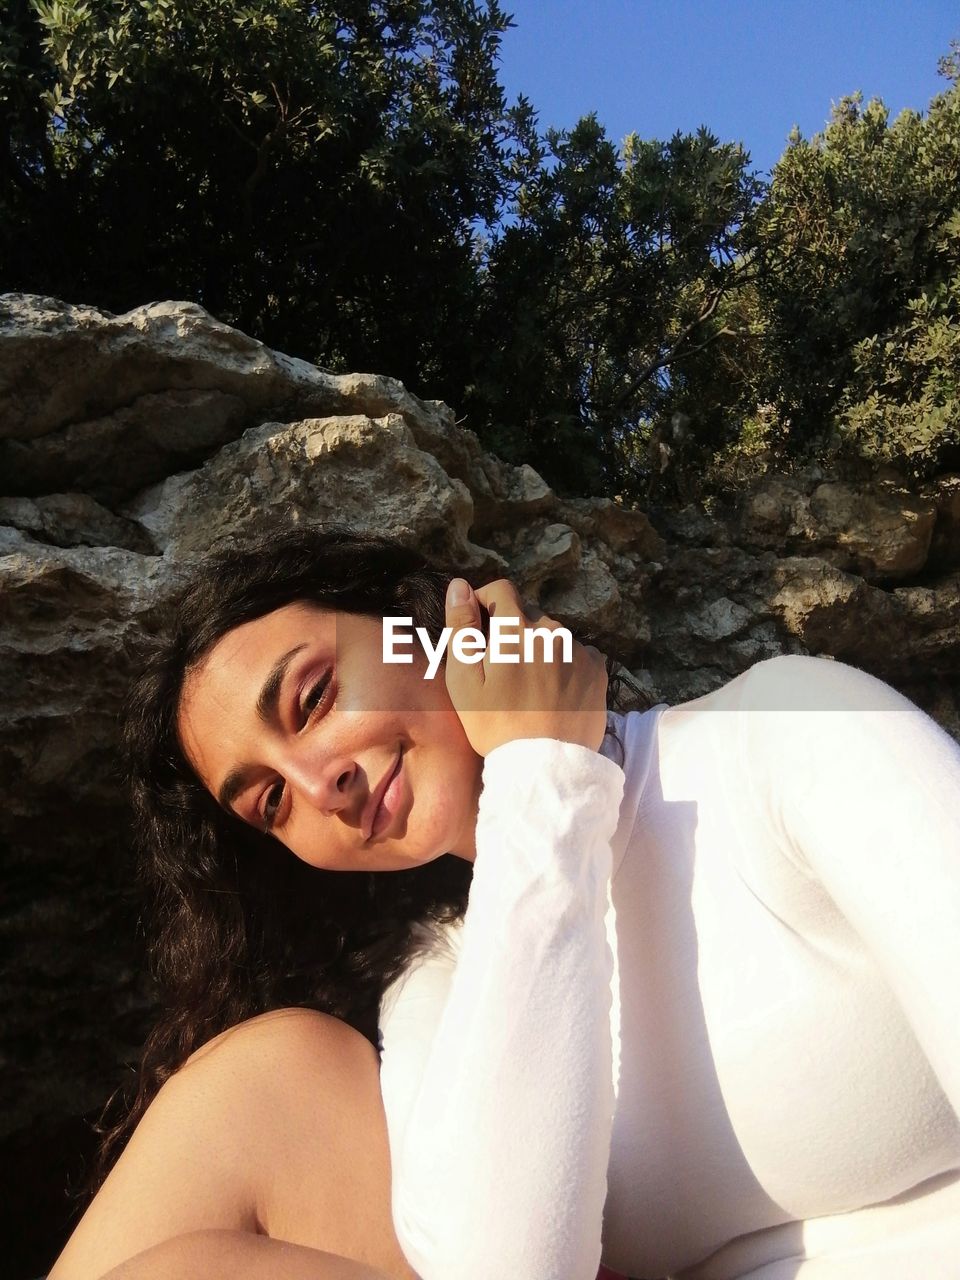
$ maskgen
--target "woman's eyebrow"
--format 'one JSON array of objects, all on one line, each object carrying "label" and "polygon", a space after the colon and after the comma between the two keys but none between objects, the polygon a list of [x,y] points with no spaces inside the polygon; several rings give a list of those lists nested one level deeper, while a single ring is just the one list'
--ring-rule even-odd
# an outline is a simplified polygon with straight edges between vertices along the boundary
[{"label": "woman's eyebrow", "polygon": [[[306,643],[301,643],[283,654],[272,667],[260,691],[256,704],[256,711],[259,718],[267,724],[277,721],[279,696],[283,681],[290,663],[297,654],[307,647]],[[239,766],[230,771],[217,792],[218,803],[229,812],[234,812],[233,803],[237,795],[247,787],[251,778],[257,771],[255,766]]]},{"label": "woman's eyebrow", "polygon": [[290,663],[297,654],[307,647],[305,643],[301,643],[282,655],[273,666],[262,687],[256,703],[256,711],[261,720],[269,724],[277,721],[279,696],[283,681]]},{"label": "woman's eyebrow", "polygon": [[253,769],[242,767],[238,767],[230,772],[219,789],[217,799],[221,807],[232,814],[236,814],[233,803],[237,795],[246,788],[253,775]]}]

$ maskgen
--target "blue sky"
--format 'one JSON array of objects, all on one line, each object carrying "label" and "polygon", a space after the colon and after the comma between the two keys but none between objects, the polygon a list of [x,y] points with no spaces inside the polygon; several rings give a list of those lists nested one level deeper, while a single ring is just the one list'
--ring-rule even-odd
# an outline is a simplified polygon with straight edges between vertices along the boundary
[{"label": "blue sky", "polygon": [[960,35],[959,0],[718,0],[502,0],[518,26],[505,35],[501,49],[501,79],[511,100],[522,91],[539,111],[540,126],[571,127],[581,115],[594,110],[616,143],[633,130],[644,138],[665,137],[706,124],[724,141],[743,140],[757,169],[768,170],[776,162],[795,123],[806,137],[822,128],[834,100],[857,89],[884,100],[894,116],[905,106],[921,110],[947,83],[937,75],[937,60]]}]

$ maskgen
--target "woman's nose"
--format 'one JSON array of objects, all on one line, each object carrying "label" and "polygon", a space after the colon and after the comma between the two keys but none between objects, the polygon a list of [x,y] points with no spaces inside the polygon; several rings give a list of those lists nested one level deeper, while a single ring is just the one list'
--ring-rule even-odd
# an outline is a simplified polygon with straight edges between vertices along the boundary
[{"label": "woman's nose", "polygon": [[286,766],[288,782],[314,809],[329,814],[355,809],[358,823],[362,810],[362,798],[359,793],[358,778],[358,767],[355,761],[344,755],[329,756],[319,761],[313,753],[306,752],[293,757]]}]

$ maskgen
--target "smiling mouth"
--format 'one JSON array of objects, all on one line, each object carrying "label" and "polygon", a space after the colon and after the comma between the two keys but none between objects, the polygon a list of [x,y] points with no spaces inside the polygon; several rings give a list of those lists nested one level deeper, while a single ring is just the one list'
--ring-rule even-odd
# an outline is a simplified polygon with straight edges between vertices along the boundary
[{"label": "smiling mouth", "polygon": [[364,838],[367,843],[388,824],[396,810],[399,797],[399,788],[396,784],[401,772],[404,752],[401,747],[393,767],[382,779],[369,805],[364,822]]}]

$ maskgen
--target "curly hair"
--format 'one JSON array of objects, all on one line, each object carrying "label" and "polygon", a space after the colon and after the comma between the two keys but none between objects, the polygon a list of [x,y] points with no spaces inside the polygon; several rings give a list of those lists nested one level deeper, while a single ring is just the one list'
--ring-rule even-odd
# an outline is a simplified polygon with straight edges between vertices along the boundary
[{"label": "curly hair", "polygon": [[[303,525],[265,532],[255,543],[213,554],[198,567],[174,603],[168,630],[150,640],[124,714],[124,751],[131,794],[141,882],[147,894],[150,962],[162,1013],[145,1044],[133,1099],[113,1100],[105,1116],[122,1109],[119,1119],[100,1121],[101,1149],[90,1185],[98,1186],[157,1091],[200,1045],[228,1027],[271,1008],[306,1006],[341,1017],[375,1041],[379,997],[423,943],[424,930],[459,918],[466,909],[472,864],[449,854],[412,869],[385,873],[327,871],[308,866],[271,838],[224,812],[194,774],[180,743],[177,724],[184,679],[223,636],[236,627],[299,600],[322,608],[373,617],[408,615],[436,641],[444,625],[445,585],[457,570],[443,571],[393,540],[330,526]],[[608,705],[617,705],[625,679],[608,658]]]}]

